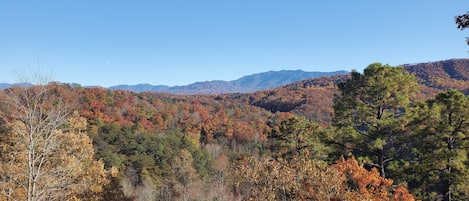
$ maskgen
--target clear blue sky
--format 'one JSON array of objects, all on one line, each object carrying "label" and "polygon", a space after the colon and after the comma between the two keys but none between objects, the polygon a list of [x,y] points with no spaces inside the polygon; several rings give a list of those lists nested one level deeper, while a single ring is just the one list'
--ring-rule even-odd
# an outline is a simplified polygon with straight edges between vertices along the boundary
[{"label": "clear blue sky", "polygon": [[48,72],[52,71],[56,81],[86,85],[110,86],[120,84],[136,84],[141,83],[173,85],[183,85],[198,81],[217,80],[234,80],[245,75],[273,70],[298,69],[309,71],[361,70],[370,63],[379,62],[394,65],[469,57],[469,48],[464,41],[469,34],[469,30],[461,31],[456,28],[454,17],[469,10],[469,2],[465,0],[442,1],[438,0],[401,0],[385,1],[369,0],[343,1],[297,0],[234,0],[108,1],[66,1],[56,0],[26,1],[0,0],[0,82],[17,82],[15,72],[38,68]]}]

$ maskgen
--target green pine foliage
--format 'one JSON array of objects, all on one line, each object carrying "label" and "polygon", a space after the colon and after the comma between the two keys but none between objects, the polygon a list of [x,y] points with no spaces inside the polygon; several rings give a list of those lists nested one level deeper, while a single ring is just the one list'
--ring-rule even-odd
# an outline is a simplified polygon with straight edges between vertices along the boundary
[{"label": "green pine foliage", "polygon": [[335,136],[330,139],[333,143],[342,147],[344,152],[351,152],[356,155],[358,160],[370,166],[378,168],[382,177],[386,177],[386,173],[389,163],[397,159],[396,156],[401,152],[400,147],[402,140],[406,138],[404,131],[408,120],[405,114],[409,106],[412,95],[416,93],[417,89],[417,83],[415,77],[404,71],[403,68],[375,63],[370,65],[365,69],[363,74],[356,72],[351,72],[351,79],[338,85],[340,93],[334,98],[334,106],[335,112],[334,125],[338,130]]},{"label": "green pine foliage", "polygon": [[414,109],[413,136],[413,157],[409,182],[409,187],[418,195],[424,199],[432,200],[436,199],[445,200],[469,200],[469,162],[468,158],[469,150],[469,98],[457,90],[450,90],[439,94],[433,99],[418,103]]},{"label": "green pine foliage", "polygon": [[270,148],[273,158],[282,158],[289,159],[301,157],[301,158],[326,159],[330,150],[321,140],[322,129],[319,125],[312,122],[303,117],[293,116],[293,117],[281,120],[278,126],[275,126],[269,138]]}]

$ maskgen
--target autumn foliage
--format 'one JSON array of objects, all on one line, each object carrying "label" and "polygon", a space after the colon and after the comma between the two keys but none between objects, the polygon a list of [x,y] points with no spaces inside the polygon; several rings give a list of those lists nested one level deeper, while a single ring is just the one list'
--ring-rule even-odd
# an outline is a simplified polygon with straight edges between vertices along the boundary
[{"label": "autumn foliage", "polygon": [[[354,134],[370,134],[363,132],[369,124],[341,130],[345,125],[331,125],[335,115],[334,98],[339,92],[338,86],[350,79],[350,74],[303,81],[274,89],[245,94],[193,95],[176,95],[146,92],[138,93],[100,88],[84,88],[74,85],[53,83],[35,88],[15,88],[2,91],[0,113],[0,200],[28,200],[28,175],[26,171],[31,164],[30,173],[36,172],[41,157],[48,162],[41,164],[40,176],[30,183],[44,188],[67,190],[42,193],[44,199],[119,200],[330,200],[334,201],[357,200],[391,200],[442,199],[450,191],[453,198],[465,198],[467,174],[467,107],[468,69],[467,60],[452,60],[443,62],[404,66],[405,70],[416,76],[416,80],[422,88],[409,102],[407,109],[386,107],[381,108],[396,112],[396,116],[374,125],[382,127],[375,137],[364,138]],[[372,152],[384,152],[382,169],[386,177],[381,176],[377,163],[373,162]],[[368,122],[374,118],[361,108],[355,114]],[[30,128],[39,122],[49,122],[42,132]],[[39,144],[28,150],[28,137],[36,137]],[[405,116],[405,124],[386,124]],[[377,92],[377,88],[369,87],[356,93]],[[34,152],[38,158],[28,163],[27,157]],[[359,97],[369,101],[375,94]],[[435,156],[445,162],[434,164]],[[445,93],[437,94],[449,88],[458,88]],[[51,117],[62,117],[54,123]],[[391,90],[389,98],[397,97]],[[40,103],[33,107],[27,107],[32,103]],[[378,75],[374,81],[383,81]],[[415,100],[428,100],[420,103]]]},{"label": "autumn foliage", "polygon": [[53,88],[45,86],[23,88],[16,88],[6,91],[2,95],[2,127],[4,131],[0,137],[1,146],[0,159],[0,200],[26,200],[30,201],[49,200],[70,200],[91,199],[104,190],[102,186],[108,184],[108,172],[104,168],[104,164],[94,159],[94,150],[91,139],[86,133],[87,127],[87,121],[76,112],[71,116],[68,112],[68,108],[54,92]]},{"label": "autumn foliage", "polygon": [[409,194],[406,188],[402,186],[396,188],[392,186],[393,182],[391,179],[382,178],[376,168],[368,170],[358,164],[354,157],[345,160],[343,157],[334,164],[326,166],[319,161],[296,158],[290,161],[286,161],[282,159],[265,159],[258,161],[252,158],[247,161],[241,161],[240,165],[236,166],[236,176],[241,179],[235,184],[238,194],[249,196],[242,198],[248,200],[331,200],[335,201],[356,200],[364,200],[383,201],[385,200],[414,201],[413,195]]}]

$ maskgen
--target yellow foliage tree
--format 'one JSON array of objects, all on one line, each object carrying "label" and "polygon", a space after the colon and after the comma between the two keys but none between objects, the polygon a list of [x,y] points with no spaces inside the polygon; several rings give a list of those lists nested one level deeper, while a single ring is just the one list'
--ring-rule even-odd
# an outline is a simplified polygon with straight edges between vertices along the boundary
[{"label": "yellow foliage tree", "polygon": [[2,123],[3,131],[0,140],[0,200],[26,200],[30,201],[51,200],[72,200],[91,199],[102,190],[102,186],[108,183],[107,173],[102,162],[94,160],[94,152],[91,140],[86,133],[87,121],[76,113],[70,115],[70,109],[60,97],[56,96],[50,88],[41,85],[32,87],[10,89],[4,92],[1,97],[2,103]]}]

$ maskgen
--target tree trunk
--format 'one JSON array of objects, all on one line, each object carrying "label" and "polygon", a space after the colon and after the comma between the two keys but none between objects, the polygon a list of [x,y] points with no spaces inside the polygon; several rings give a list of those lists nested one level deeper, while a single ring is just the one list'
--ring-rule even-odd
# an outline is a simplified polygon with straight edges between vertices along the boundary
[{"label": "tree trunk", "polygon": [[379,150],[378,153],[378,163],[380,174],[381,177],[386,178],[385,173],[384,157],[384,155],[383,150]]}]

